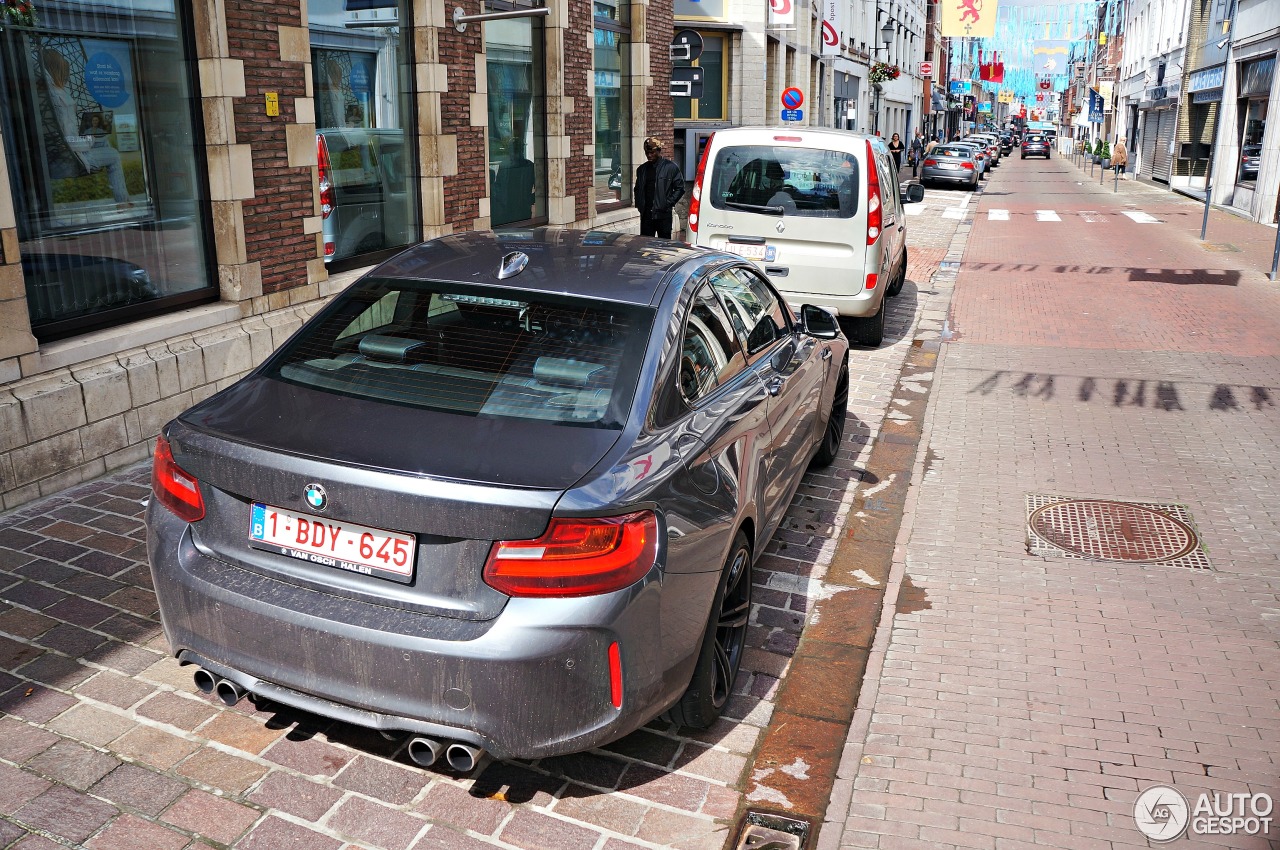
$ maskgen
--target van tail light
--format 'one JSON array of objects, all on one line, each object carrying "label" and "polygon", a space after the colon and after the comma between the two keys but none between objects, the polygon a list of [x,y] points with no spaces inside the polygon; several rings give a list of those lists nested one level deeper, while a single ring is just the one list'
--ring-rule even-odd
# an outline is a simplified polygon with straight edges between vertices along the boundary
[{"label": "van tail light", "polygon": [[939,162],[935,159],[926,159],[923,164],[926,166],[936,166]]},{"label": "van tail light", "polygon": [[642,511],[622,516],[603,518],[553,518],[544,534],[533,540],[495,542],[483,570],[484,581],[499,592],[516,597],[576,597],[609,593],[626,588],[642,578],[654,566],[657,549],[657,521],[654,512]]},{"label": "van tail light", "polygon": [[707,139],[697,169],[690,200],[687,223],[689,230],[695,235],[698,231],[700,202],[705,171],[708,157],[714,137],[714,132]]},{"label": "van tail light", "polygon": [[966,170],[975,170],[975,165],[971,162],[962,162],[962,168]]},{"label": "van tail light", "polygon": [[874,151],[870,139],[866,142],[867,150],[866,160],[868,174],[867,193],[867,231],[866,242],[868,246],[873,245],[878,238],[882,228],[882,200],[879,180]]},{"label": "van tail light", "polygon": [[188,523],[197,522],[205,517],[205,508],[197,479],[178,466],[173,456],[170,445],[164,435],[157,438],[154,454],[152,476],[152,488],[154,496],[160,504]]},{"label": "van tail light", "polygon": [[[322,218],[326,219],[330,216],[334,209],[333,187],[331,177],[331,165],[326,141],[322,135],[316,134],[319,196]],[[333,253],[326,243],[326,255]]]},{"label": "van tail light", "polygon": [[878,273],[869,273],[866,275],[865,288],[868,291],[874,290],[878,283]]}]

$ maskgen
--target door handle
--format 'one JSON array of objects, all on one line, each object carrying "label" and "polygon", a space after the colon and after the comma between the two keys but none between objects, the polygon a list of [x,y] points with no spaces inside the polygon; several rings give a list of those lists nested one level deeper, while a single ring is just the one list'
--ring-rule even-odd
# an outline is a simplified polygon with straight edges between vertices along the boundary
[{"label": "door handle", "polygon": [[778,396],[781,391],[784,382],[782,378],[778,377],[774,377],[764,382],[765,387],[770,396]]},{"label": "door handle", "polygon": [[830,348],[824,348],[822,352],[821,357],[824,361],[831,359],[832,353]]}]

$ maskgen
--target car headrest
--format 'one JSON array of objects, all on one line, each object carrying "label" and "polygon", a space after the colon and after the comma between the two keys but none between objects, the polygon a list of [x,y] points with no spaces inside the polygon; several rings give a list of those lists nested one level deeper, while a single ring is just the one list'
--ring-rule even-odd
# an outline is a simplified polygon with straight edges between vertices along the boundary
[{"label": "car headrest", "polygon": [[423,341],[380,334],[367,334],[360,340],[358,348],[360,354],[369,359],[398,363],[405,362],[410,351],[423,345]]},{"label": "car headrest", "polygon": [[600,364],[543,356],[534,361],[533,376],[538,382],[557,386],[584,387],[603,372],[604,367]]}]

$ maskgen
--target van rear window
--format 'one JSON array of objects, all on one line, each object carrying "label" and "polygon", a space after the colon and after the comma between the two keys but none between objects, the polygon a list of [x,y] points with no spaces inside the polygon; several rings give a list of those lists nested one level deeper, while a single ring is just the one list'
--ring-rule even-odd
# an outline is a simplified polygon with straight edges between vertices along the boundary
[{"label": "van rear window", "polygon": [[812,148],[762,145],[721,147],[715,158],[710,198],[713,207],[720,210],[734,210],[767,215],[780,215],[819,218],[850,218],[858,211],[858,162],[854,155],[846,152]]}]

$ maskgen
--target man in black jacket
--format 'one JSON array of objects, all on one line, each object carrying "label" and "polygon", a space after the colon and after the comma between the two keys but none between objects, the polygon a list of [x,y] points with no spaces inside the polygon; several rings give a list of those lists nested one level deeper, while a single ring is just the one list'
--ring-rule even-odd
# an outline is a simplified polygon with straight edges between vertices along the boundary
[{"label": "man in black jacket", "polygon": [[633,199],[641,215],[641,235],[670,239],[672,234],[672,214],[674,206],[684,194],[684,178],[676,164],[662,156],[662,142],[655,137],[648,137],[644,143],[644,151],[648,160],[637,168]]}]

